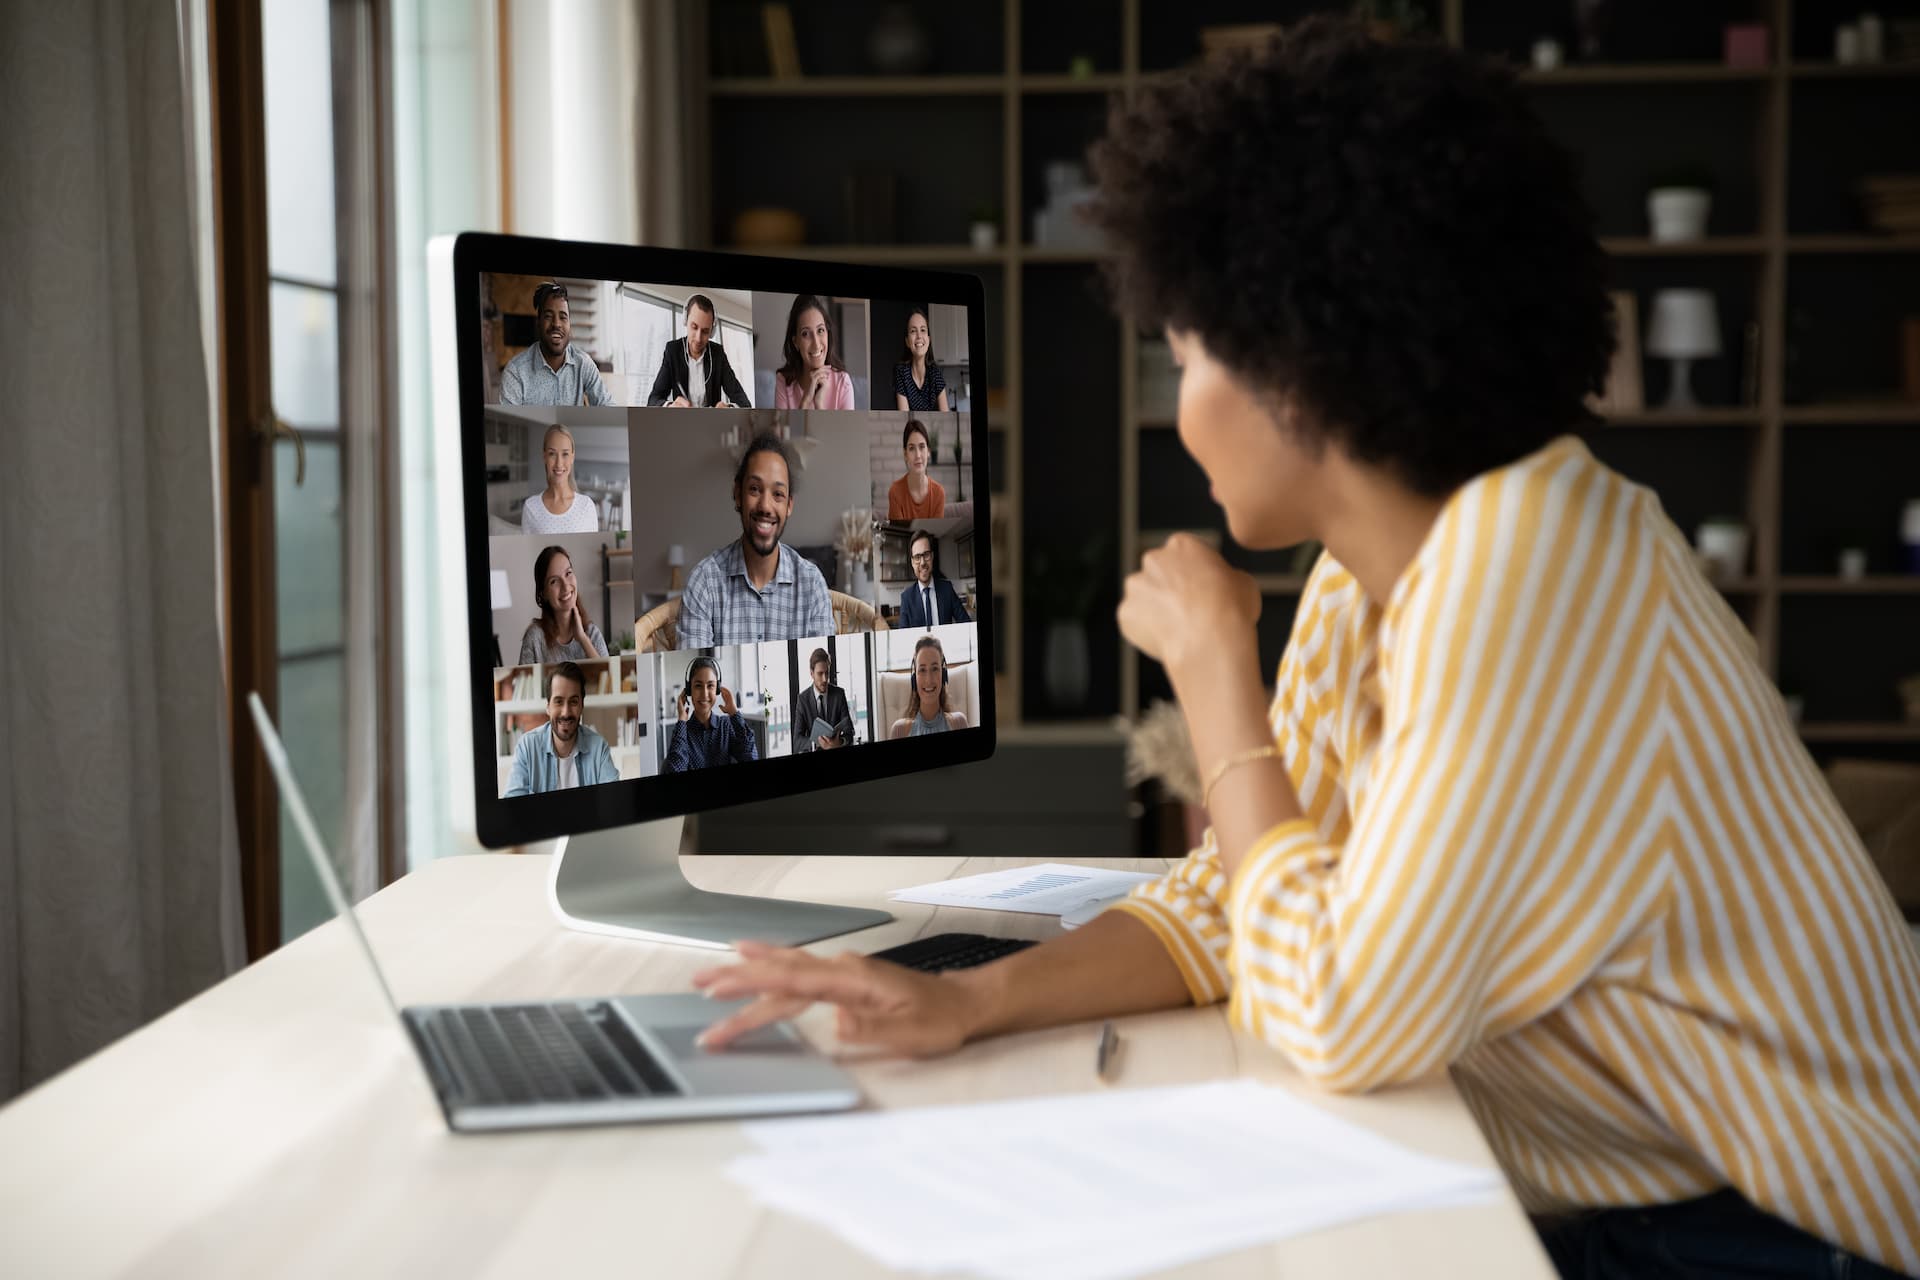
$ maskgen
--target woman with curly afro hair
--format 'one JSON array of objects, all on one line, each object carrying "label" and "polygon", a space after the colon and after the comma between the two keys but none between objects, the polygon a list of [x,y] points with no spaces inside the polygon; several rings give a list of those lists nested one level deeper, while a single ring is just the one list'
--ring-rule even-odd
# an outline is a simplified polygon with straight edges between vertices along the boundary
[{"label": "woman with curly afro hair", "polygon": [[1305,588],[1270,704],[1257,651],[1258,587],[1197,539],[1175,536],[1128,580],[1117,620],[1128,640],[1163,665],[1187,714],[1212,828],[1182,866],[1073,933],[977,969],[940,976],[742,944],[742,963],[697,978],[713,995],[760,998],[707,1033],[713,1045],[821,999],[838,1005],[843,1036],[925,1055],[1001,1032],[1193,1003],[1227,1001],[1231,1019],[1330,1090],[1370,1090],[1447,1069],[1566,1276],[1885,1275],[1920,1269],[1920,951],[1796,734],[1740,622],[1704,578],[1656,498],[1595,461],[1577,437],[1613,349],[1603,259],[1568,156],[1550,140],[1509,72],[1434,42],[1377,43],[1355,24],[1317,19],[1257,50],[1217,59],[1119,103],[1094,154],[1101,222],[1119,252],[1112,280],[1126,312],[1163,326],[1183,371],[1177,429],[1242,546],[1277,549],[1314,538],[1326,547]]}]

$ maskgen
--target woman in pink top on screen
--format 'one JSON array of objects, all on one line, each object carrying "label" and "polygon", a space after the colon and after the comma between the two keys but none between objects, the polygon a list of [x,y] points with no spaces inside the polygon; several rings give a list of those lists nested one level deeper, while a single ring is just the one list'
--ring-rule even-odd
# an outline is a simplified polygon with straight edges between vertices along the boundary
[{"label": "woman in pink top on screen", "polygon": [[800,409],[850,410],[856,408],[851,380],[836,345],[826,303],[814,294],[797,295],[790,311],[782,352],[783,364],[776,373],[775,408]]}]

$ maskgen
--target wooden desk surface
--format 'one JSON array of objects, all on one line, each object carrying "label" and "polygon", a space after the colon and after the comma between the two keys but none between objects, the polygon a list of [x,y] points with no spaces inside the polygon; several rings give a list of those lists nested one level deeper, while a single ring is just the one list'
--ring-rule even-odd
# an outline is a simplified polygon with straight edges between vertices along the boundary
[{"label": "wooden desk surface", "polygon": [[[0,1275],[451,1275],[614,1274],[656,1277],[876,1277],[892,1273],[823,1230],[756,1206],[721,1172],[728,1158],[751,1149],[735,1121],[465,1137],[448,1132],[417,1063],[342,927],[329,923],[0,1110]],[[362,905],[364,924],[401,1003],[679,991],[719,954],[567,932],[550,917],[545,900],[546,857],[452,857],[406,877]],[[1173,1273],[1222,1280],[1277,1276],[1549,1277],[1553,1273],[1516,1201],[1382,1218],[1219,1257]],[[689,877],[705,888],[889,907],[901,918],[886,926],[816,944],[820,951],[876,950],[926,933],[963,930],[1042,937],[1058,930],[1053,918],[886,904],[887,889],[1041,859],[727,857],[687,859]],[[855,1067],[871,1106],[892,1107],[1089,1090],[1096,1032],[1091,1023],[987,1041],[935,1062],[872,1061]],[[1277,1053],[1229,1030],[1220,1007],[1126,1018],[1120,1089],[1244,1075],[1307,1090]],[[1493,1166],[1479,1131],[1443,1077],[1367,1098],[1314,1097],[1327,1109],[1429,1153]],[[800,1023],[820,1043],[831,1040],[831,1015],[816,1009]],[[1158,861],[1113,860],[1112,866],[1156,870]]]}]

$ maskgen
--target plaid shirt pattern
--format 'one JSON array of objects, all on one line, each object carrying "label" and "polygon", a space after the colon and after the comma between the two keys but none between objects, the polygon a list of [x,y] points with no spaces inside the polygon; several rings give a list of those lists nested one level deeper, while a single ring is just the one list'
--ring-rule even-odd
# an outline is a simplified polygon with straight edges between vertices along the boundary
[{"label": "plaid shirt pattern", "polygon": [[693,570],[685,590],[677,632],[679,650],[833,635],[835,628],[832,604],[827,585],[819,569],[782,542],[775,576],[764,591],[756,589],[748,579],[742,542],[736,540],[703,559]]}]

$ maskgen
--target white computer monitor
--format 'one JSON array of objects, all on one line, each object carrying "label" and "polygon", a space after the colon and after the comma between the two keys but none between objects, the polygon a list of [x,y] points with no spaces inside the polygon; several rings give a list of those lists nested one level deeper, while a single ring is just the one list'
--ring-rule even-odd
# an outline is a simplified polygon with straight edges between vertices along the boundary
[{"label": "white computer monitor", "polygon": [[471,234],[451,244],[451,339],[459,386],[476,831],[493,848],[564,837],[551,882],[554,911],[572,927],[718,947],[745,936],[795,944],[885,921],[886,912],[704,893],[686,884],[676,861],[684,813],[982,759],[995,745],[993,613],[983,288],[977,277],[956,273]]}]

